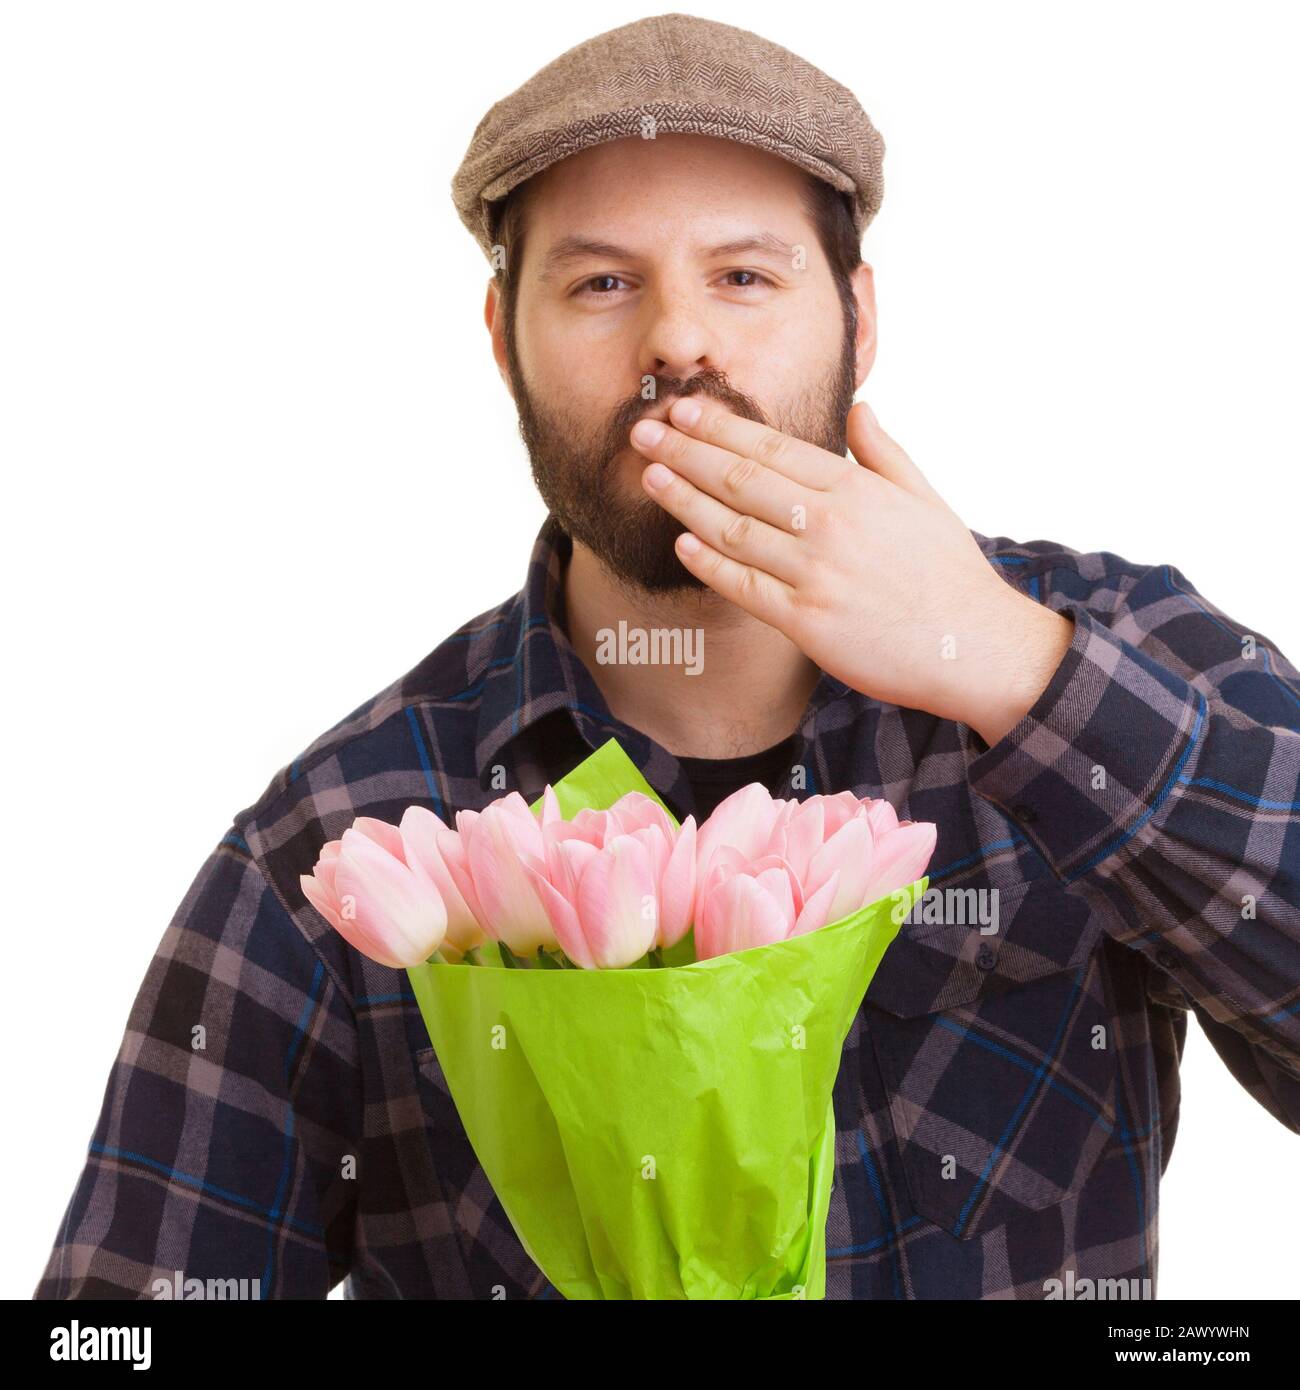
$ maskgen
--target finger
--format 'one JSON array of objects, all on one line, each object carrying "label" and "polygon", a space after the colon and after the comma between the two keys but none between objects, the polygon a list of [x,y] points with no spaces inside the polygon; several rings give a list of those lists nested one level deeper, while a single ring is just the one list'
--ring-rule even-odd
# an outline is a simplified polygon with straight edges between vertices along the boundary
[{"label": "finger", "polygon": [[907,454],[880,426],[877,418],[866,401],[855,402],[849,413],[846,437],[852,453],[862,466],[915,495],[939,502],[941,498]]},{"label": "finger", "polygon": [[[805,487],[828,490],[845,466],[845,459],[810,443],[733,413],[719,402],[698,396],[676,400],[669,409],[669,423],[694,438],[751,459]],[[691,413],[697,406],[699,411],[698,418]]]},{"label": "finger", "polygon": [[[742,454],[694,438],[666,423],[641,421],[633,429],[630,442],[645,457],[663,462],[674,472],[689,479],[697,487],[738,512],[753,516],[773,527],[792,532],[804,524],[815,489],[804,486]],[[643,437],[656,424],[662,432],[652,443]]]},{"label": "finger", "polygon": [[769,573],[743,564],[719,552],[690,531],[676,538],[676,553],[684,566],[717,593],[772,626],[784,631],[793,610],[793,591],[790,586]]},{"label": "finger", "polygon": [[736,561],[759,568],[792,583],[801,568],[800,543],[795,537],[745,513],[738,512],[700,489],[658,461],[650,463],[642,475],[643,485],[650,496],[700,538]]}]

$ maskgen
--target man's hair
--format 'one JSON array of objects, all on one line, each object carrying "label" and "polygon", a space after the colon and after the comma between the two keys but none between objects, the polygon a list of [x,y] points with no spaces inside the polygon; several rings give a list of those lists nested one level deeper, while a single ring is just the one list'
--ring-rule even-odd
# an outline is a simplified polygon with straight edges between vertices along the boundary
[{"label": "man's hair", "polygon": [[[826,181],[803,170],[805,176],[804,209],[815,227],[822,250],[829,265],[841,303],[846,329],[851,337],[857,330],[857,309],[851,278],[853,271],[862,264],[860,241],[855,229],[847,196]],[[493,275],[501,296],[506,334],[514,337],[515,292],[522,263],[526,233],[526,208],[529,179],[514,188],[495,209],[493,240],[497,264]]]}]

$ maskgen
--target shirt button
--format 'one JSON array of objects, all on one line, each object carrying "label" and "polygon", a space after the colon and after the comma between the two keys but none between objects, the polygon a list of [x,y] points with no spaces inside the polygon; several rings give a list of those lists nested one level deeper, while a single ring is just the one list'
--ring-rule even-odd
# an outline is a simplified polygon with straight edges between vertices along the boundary
[{"label": "shirt button", "polygon": [[996,961],[996,955],[988,945],[981,945],[976,957],[976,964],[979,969],[985,971],[992,969]]},{"label": "shirt button", "polygon": [[1020,804],[1012,807],[1012,813],[1015,819],[1025,824],[1032,823],[1036,818],[1036,813],[1030,805]]}]

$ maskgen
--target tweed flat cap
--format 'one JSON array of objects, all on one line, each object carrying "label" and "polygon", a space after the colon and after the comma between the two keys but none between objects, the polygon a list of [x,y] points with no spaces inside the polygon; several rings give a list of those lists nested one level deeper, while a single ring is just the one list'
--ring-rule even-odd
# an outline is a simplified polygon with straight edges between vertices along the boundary
[{"label": "tweed flat cap", "polygon": [[751,32],[695,16],[674,13],[646,18],[596,36],[564,52],[491,108],[478,124],[450,187],[458,215],[491,261],[498,204],[514,187],[545,168],[588,147],[619,138],[679,131],[730,139],[767,150],[794,163],[848,195],[859,237],[882,203],[884,142],[851,91],[790,51]]}]

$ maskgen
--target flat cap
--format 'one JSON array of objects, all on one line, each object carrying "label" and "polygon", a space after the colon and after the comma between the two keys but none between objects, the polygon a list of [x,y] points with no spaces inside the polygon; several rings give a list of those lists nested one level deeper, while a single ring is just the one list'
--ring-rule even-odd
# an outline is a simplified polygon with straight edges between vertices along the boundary
[{"label": "flat cap", "polygon": [[860,238],[882,201],[883,140],[851,91],[790,51],[752,32],[695,16],[675,13],[645,18],[600,34],[566,51],[493,106],[478,124],[450,188],[460,218],[491,261],[498,205],[513,188],[545,168],[588,147],[625,137],[677,132],[726,138],[761,148],[794,163],[846,194]]}]

